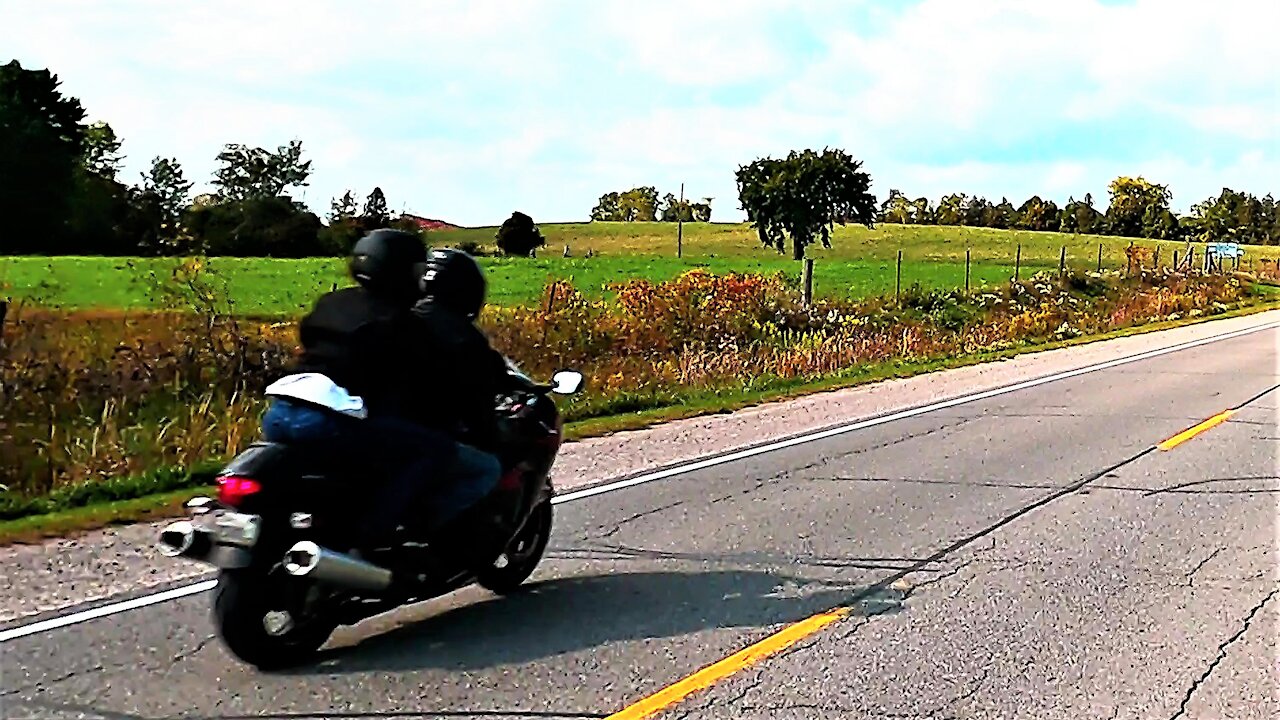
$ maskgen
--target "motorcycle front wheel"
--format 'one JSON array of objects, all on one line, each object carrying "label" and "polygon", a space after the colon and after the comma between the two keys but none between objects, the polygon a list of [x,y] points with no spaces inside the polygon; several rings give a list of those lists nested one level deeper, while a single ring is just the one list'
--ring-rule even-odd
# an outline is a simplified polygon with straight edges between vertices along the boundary
[{"label": "motorcycle front wheel", "polygon": [[532,511],[528,521],[495,563],[477,573],[477,585],[498,594],[509,594],[515,592],[535,570],[542,558],[550,538],[553,516],[551,501],[544,501]]},{"label": "motorcycle front wheel", "polygon": [[279,570],[263,574],[260,569],[224,570],[219,576],[213,599],[213,616],[220,638],[229,651],[240,660],[261,670],[276,670],[305,663],[325,643],[337,626],[337,622],[321,618],[307,617],[304,612],[306,586],[297,582],[288,582]]}]

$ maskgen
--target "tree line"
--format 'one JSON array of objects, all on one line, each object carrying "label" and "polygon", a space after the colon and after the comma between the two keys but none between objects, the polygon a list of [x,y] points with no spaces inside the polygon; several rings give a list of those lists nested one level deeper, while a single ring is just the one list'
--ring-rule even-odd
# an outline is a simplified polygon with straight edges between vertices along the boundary
[{"label": "tree line", "polygon": [[711,198],[704,198],[703,202],[694,202],[689,199],[681,199],[668,192],[660,200],[658,190],[652,186],[644,186],[621,192],[610,192],[601,196],[590,214],[591,221],[614,222],[711,222]]},{"label": "tree line", "polygon": [[1189,215],[1177,216],[1169,207],[1170,193],[1167,186],[1151,182],[1141,177],[1118,177],[1108,187],[1110,202],[1106,210],[1098,210],[1090,193],[1081,200],[1071,197],[1062,208],[1053,201],[1034,196],[1015,208],[1006,197],[996,204],[979,195],[951,194],[941,198],[936,205],[923,197],[911,199],[895,188],[878,208],[877,220],[884,223],[967,226],[1139,237],[1153,239],[1218,241],[1268,245],[1280,244],[1280,226],[1277,202],[1270,194],[1262,198],[1228,188],[1192,207]]},{"label": "tree line", "polygon": [[934,205],[924,196],[913,200],[895,188],[880,204],[870,192],[871,176],[844,150],[825,148],[821,151],[792,151],[786,158],[761,158],[739,168],[736,174],[740,202],[763,244],[783,252],[789,242],[794,259],[803,259],[806,247],[817,240],[829,248],[833,226],[855,223],[873,227],[876,222],[928,225],[970,226],[1113,235],[1154,239],[1212,241],[1280,245],[1280,226],[1275,199],[1269,194],[1262,199],[1228,188],[1194,206],[1188,215],[1180,217],[1171,210],[1169,187],[1140,177],[1118,177],[1108,185],[1109,203],[1104,212],[1096,208],[1091,194],[1082,200],[1070,199],[1063,207],[1035,195],[1016,208],[1005,198],[995,204],[980,196],[949,194]]},{"label": "tree line", "polygon": [[[422,234],[420,226],[407,218],[392,217],[384,191],[376,186],[360,203],[352,191],[333,199],[325,221],[294,198],[295,191],[308,185],[313,161],[305,160],[301,141],[295,140],[274,150],[232,143],[217,154],[211,193],[192,196],[193,184],[176,158],[155,157],[136,182],[126,184],[120,176],[123,143],[108,122],[86,122],[87,113],[78,99],[61,93],[58,77],[47,70],[25,69],[15,60],[0,67],[0,212],[7,228],[0,237],[0,255],[204,255],[294,257],[342,255],[367,231],[388,226]],[[495,238],[504,254],[527,255],[545,243],[529,216],[515,212]]]},{"label": "tree line", "polygon": [[[67,255],[213,255],[295,257],[345,254],[363,233],[381,226],[423,232],[413,220],[392,217],[383,191],[376,187],[360,202],[351,190],[334,200],[324,221],[292,195],[308,185],[312,167],[297,139],[274,150],[229,143],[217,154],[211,192],[191,197],[193,185],[176,158],[156,157],[135,183],[121,180],[122,142],[108,122],[90,122],[79,100],[61,93],[58,77],[47,70],[24,69],[16,60],[0,67],[0,216],[5,218],[0,254]],[[1276,200],[1224,188],[1220,194],[1196,204],[1185,217],[1171,212],[1169,187],[1140,178],[1119,177],[1109,185],[1109,206],[1100,211],[1090,194],[1061,206],[1036,196],[1015,207],[1004,197],[998,204],[978,196],[951,193],[934,204],[927,198],[912,199],[895,188],[882,203],[870,192],[871,176],[844,150],[794,151],[784,158],[761,158],[736,170],[739,201],[764,245],[801,259],[808,244],[819,241],[828,246],[834,225],[887,223],[956,225],[1280,245]],[[712,198],[697,202],[646,186],[602,195],[590,213],[591,221],[636,222],[710,222]],[[546,244],[532,218],[516,211],[494,235],[501,253],[527,257]]]}]

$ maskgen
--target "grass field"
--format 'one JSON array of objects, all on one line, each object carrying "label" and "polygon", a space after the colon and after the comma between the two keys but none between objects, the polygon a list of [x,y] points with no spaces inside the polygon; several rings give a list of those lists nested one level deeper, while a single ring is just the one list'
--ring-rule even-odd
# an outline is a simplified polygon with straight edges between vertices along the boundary
[{"label": "grass field", "polygon": [[[903,251],[902,284],[941,288],[962,287],[966,249],[972,252],[971,282],[975,287],[1011,278],[1019,244],[1024,273],[1057,267],[1063,246],[1071,267],[1095,269],[1101,245],[1103,267],[1123,268],[1130,239],[1123,238],[956,227],[882,225],[871,231],[861,227],[838,228],[830,250],[814,247],[816,295],[857,297],[892,292],[896,282],[896,257]],[[761,246],[750,227],[740,224],[689,224],[684,227],[683,258],[676,258],[676,226],[656,223],[596,223],[541,226],[548,243],[537,259],[482,258],[489,275],[491,302],[507,306],[535,301],[549,278],[568,278],[586,294],[600,296],[608,283],[636,278],[664,280],[697,266],[720,272],[786,273],[798,277],[800,264]],[[154,305],[140,269],[151,268],[163,274],[173,261],[67,257],[59,258],[0,258],[0,295],[69,308],[144,308]],[[216,258],[209,262],[242,313],[295,315],[321,293],[346,280],[340,259],[288,260]],[[433,232],[432,244],[452,245],[471,242],[491,247],[494,227]],[[1184,244],[1136,239],[1137,244],[1160,249],[1160,262],[1167,265]],[[1280,258],[1280,248],[1249,247],[1249,258]],[[561,257],[567,244],[572,257]]]}]

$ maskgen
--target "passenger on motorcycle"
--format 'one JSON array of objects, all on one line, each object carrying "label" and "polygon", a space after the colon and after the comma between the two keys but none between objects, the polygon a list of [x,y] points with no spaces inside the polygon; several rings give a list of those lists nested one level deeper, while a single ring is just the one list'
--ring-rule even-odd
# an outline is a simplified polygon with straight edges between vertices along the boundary
[{"label": "passenger on motorcycle", "polygon": [[[512,388],[513,383],[504,357],[492,347],[475,323],[485,303],[486,284],[481,268],[469,254],[453,249],[434,249],[430,253],[420,285],[422,298],[411,309],[419,322],[432,359],[431,374],[440,380],[433,390],[433,401],[423,405],[419,418],[427,427],[449,434],[459,440],[450,481],[433,500],[432,524],[438,526],[455,518],[493,493],[502,470],[495,399]],[[482,556],[491,550],[488,540],[498,544],[495,556],[507,539],[500,522],[490,517],[479,517],[472,524],[480,524],[478,542],[485,546],[472,548]],[[500,504],[504,500],[499,494],[492,498]]]}]

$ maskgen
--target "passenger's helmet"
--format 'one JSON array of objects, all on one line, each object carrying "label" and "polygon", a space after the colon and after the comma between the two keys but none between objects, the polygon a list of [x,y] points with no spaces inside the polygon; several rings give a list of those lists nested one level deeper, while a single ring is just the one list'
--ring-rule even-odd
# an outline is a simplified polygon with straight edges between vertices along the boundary
[{"label": "passenger's helmet", "polygon": [[351,276],[361,285],[375,294],[411,301],[417,290],[418,279],[424,271],[427,257],[426,248],[420,237],[412,233],[391,229],[378,229],[367,234],[355,244],[349,266]]},{"label": "passenger's helmet", "polygon": [[452,249],[432,249],[425,265],[425,271],[421,277],[420,288],[423,297],[431,302],[473,319],[479,315],[485,301],[486,285],[482,270],[473,258],[465,252]]}]

